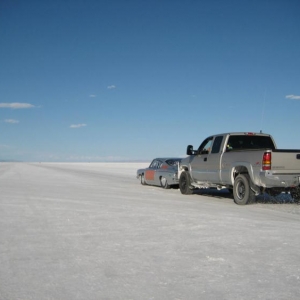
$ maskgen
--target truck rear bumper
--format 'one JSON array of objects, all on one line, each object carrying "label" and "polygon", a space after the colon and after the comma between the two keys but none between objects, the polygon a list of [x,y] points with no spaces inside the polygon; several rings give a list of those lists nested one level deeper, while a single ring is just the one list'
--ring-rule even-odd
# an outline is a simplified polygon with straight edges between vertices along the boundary
[{"label": "truck rear bumper", "polygon": [[263,171],[265,172],[260,172],[261,186],[268,188],[277,187],[281,187],[285,188],[299,186],[300,182],[300,175],[299,173],[293,174],[274,174],[270,171]]}]

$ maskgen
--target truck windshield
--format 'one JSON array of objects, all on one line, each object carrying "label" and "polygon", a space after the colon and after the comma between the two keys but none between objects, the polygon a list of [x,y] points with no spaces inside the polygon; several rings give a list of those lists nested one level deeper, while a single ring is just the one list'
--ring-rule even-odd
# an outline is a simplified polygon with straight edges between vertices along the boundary
[{"label": "truck windshield", "polygon": [[270,149],[274,150],[275,146],[272,140],[269,136],[244,135],[234,135],[230,136],[226,147],[227,151],[233,150],[252,149]]}]

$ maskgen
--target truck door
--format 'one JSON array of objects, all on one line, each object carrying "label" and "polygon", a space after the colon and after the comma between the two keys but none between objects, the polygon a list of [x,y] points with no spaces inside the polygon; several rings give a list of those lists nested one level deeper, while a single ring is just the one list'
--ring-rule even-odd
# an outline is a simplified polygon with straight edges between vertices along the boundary
[{"label": "truck door", "polygon": [[221,147],[223,139],[223,136],[216,136],[214,139],[213,144],[207,158],[206,163],[207,176],[206,177],[208,182],[213,183],[220,183],[220,173],[221,151]]},{"label": "truck door", "polygon": [[197,153],[193,158],[193,159],[190,164],[191,164],[191,173],[193,178],[198,181],[203,182],[207,181],[207,161],[210,150],[212,145],[213,137],[210,137],[205,140],[202,143],[199,147]]},{"label": "truck door", "polygon": [[196,180],[201,182],[205,182],[218,183],[220,179],[220,167],[221,145],[223,140],[223,136],[219,136],[215,137],[209,137],[202,143],[198,149],[198,155],[195,155],[191,163],[191,167],[192,177]]}]

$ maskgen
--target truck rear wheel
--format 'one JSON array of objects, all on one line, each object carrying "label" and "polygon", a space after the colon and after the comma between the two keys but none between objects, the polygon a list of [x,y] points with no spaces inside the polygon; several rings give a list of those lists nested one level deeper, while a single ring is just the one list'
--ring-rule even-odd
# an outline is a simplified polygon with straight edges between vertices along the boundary
[{"label": "truck rear wheel", "polygon": [[188,172],[185,171],[181,173],[179,181],[179,187],[182,194],[188,195],[193,193],[193,191],[194,190],[190,189],[190,185],[191,181],[190,176]]},{"label": "truck rear wheel", "polygon": [[234,202],[239,205],[244,205],[252,203],[255,199],[255,194],[253,190],[252,192],[251,185],[251,180],[249,176],[250,175],[246,175],[240,174],[235,178],[233,189]]}]

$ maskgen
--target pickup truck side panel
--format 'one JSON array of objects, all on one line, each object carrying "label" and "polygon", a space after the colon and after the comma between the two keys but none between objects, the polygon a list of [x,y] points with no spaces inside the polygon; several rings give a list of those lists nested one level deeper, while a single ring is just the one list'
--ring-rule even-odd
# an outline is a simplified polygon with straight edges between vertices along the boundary
[{"label": "pickup truck side panel", "polygon": [[[261,181],[259,179],[259,174],[261,170],[262,166],[262,150],[252,150],[250,151],[235,151],[225,152],[222,157],[221,170],[221,183],[225,185],[233,185],[234,181],[234,172],[239,171],[243,169],[248,172],[253,182],[257,185],[261,185]],[[247,157],[251,156],[251,162],[247,161]]]}]

